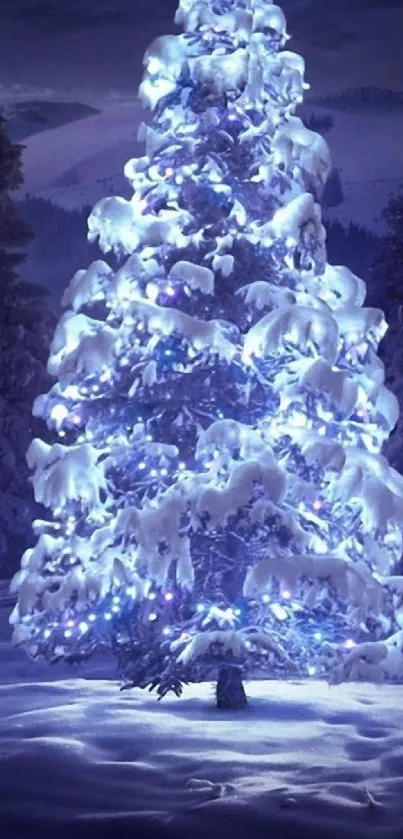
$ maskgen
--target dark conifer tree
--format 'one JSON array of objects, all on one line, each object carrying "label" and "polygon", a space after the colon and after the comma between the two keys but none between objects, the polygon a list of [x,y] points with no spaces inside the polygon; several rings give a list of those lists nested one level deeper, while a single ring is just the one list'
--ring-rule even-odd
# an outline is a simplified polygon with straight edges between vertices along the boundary
[{"label": "dark conifer tree", "polygon": [[32,401],[49,380],[45,367],[51,332],[54,324],[45,302],[46,292],[40,286],[21,281],[17,272],[25,257],[25,249],[33,235],[30,226],[20,217],[14,195],[22,183],[21,155],[22,147],[11,142],[7,133],[6,120],[0,114],[0,577],[7,578],[16,570],[21,550],[29,546],[32,520],[40,508],[34,501],[29,481],[25,455],[32,433],[39,430],[39,421],[32,418]]}]

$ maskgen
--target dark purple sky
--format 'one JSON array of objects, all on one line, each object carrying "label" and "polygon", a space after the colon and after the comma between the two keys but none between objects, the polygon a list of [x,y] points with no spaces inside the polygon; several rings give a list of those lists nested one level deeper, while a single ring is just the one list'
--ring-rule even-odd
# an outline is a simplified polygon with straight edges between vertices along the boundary
[{"label": "dark purple sky", "polygon": [[[14,96],[16,84],[21,95],[30,90],[34,95],[50,90],[60,94],[88,99],[113,93],[124,95],[134,92],[139,81],[142,55],[147,44],[156,35],[175,30],[172,22],[176,0],[0,0],[0,94],[4,97]],[[403,27],[403,0],[283,0],[280,4],[288,16],[290,32],[294,35],[288,47],[302,53],[307,61],[307,77],[316,93],[358,85],[374,85],[403,90],[403,51],[401,46]]]}]

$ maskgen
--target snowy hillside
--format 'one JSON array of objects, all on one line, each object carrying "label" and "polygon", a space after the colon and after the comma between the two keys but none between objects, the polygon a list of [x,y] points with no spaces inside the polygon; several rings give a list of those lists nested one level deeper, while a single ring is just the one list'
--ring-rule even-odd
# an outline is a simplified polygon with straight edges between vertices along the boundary
[{"label": "snowy hillside", "polygon": [[[137,127],[145,115],[138,103],[132,99],[113,102],[96,103],[96,107],[102,109],[101,113],[38,134],[27,139],[23,158],[25,179],[24,192],[50,199],[67,208],[91,205],[107,194],[129,194],[123,171],[124,164],[129,158],[143,153],[143,146],[137,142]],[[351,221],[376,231],[380,229],[379,217],[390,195],[396,188],[402,172],[401,157],[401,139],[403,127],[403,115],[369,114],[365,113],[347,114],[335,110],[331,112],[334,120],[334,126],[327,136],[334,164],[341,171],[345,202],[328,213],[330,218],[336,218],[347,224]],[[300,110],[303,115],[329,113],[329,109],[307,106]]]},{"label": "snowy hillside", "polygon": [[105,104],[101,113],[41,133],[26,139],[23,157],[24,179],[23,194],[30,194],[50,199],[68,208],[92,204],[100,198],[112,192],[127,193],[127,185],[123,175],[123,166],[128,158],[142,154],[142,145],[137,142],[137,129],[144,116],[139,104],[132,100]]},{"label": "snowy hillside", "polygon": [[50,100],[37,101],[33,100],[17,102],[9,108],[4,108],[8,121],[8,132],[12,141],[20,142],[33,135],[59,126],[97,114],[97,109],[79,102],[57,102]]},{"label": "snowy hillside", "polygon": [[12,649],[8,640],[6,609],[0,611],[0,819],[3,839],[105,839],[109,837],[151,839],[205,839],[281,839],[342,839],[398,839],[403,818],[403,713],[400,687],[344,686],[330,689],[322,682],[302,683],[253,682],[248,685],[249,711],[232,714],[215,711],[211,685],[188,687],[182,699],[170,698],[159,704],[154,695],[136,690],[120,693],[117,681],[105,681],[114,673],[108,660],[93,661],[82,671],[31,664],[21,652]]}]

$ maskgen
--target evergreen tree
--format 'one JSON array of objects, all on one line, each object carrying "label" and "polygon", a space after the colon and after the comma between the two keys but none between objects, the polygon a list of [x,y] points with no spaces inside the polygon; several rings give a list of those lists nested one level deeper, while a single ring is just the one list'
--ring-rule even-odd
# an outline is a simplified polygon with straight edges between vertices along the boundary
[{"label": "evergreen tree", "polygon": [[2,292],[10,293],[18,279],[17,269],[25,257],[22,249],[27,245],[32,235],[31,229],[19,216],[16,205],[10,194],[21,186],[23,181],[21,166],[21,158],[22,146],[11,143],[6,130],[6,120],[0,111],[0,280]]},{"label": "evergreen tree", "polygon": [[17,204],[12,200],[12,193],[22,184],[21,163],[21,147],[10,142],[6,129],[6,121],[0,115],[0,465],[0,576],[5,578],[15,573],[21,552],[32,542],[32,520],[41,508],[34,502],[32,490],[28,482],[29,470],[24,457],[33,433],[43,432],[42,423],[32,420],[32,402],[43,388],[50,385],[50,379],[46,372],[46,360],[54,323],[47,313],[45,302],[46,292],[39,287],[19,280],[18,271],[24,258],[24,249],[32,236],[30,227],[19,217]]},{"label": "evergreen tree", "polygon": [[389,644],[401,643],[397,605],[403,586],[392,574],[402,551],[403,481],[379,453],[397,418],[397,402],[383,385],[383,369],[375,350],[387,327],[381,310],[363,307],[366,285],[346,268],[328,265],[319,201],[331,166],[327,144],[294,115],[305,88],[303,58],[286,49],[286,22],[280,8],[263,0],[181,0],[176,17],[185,34],[158,38],[145,53],[141,99],[154,113],[153,125],[140,127],[146,155],[128,162],[124,171],[134,190],[132,201],[110,196],[97,204],[89,217],[90,238],[122,261],[117,271],[101,260],[75,274],[63,298],[68,308],[55,331],[48,370],[59,378],[50,392],[36,400],[35,409],[62,438],[51,446],[36,438],[27,452],[37,499],[53,512],[53,519],[36,521],[37,545],[26,552],[13,583],[19,601],[12,615],[15,643],[24,645],[31,656],[76,662],[97,650],[114,649],[128,684],[180,692],[183,683],[218,677],[218,705],[240,707],[246,702],[241,678],[262,670],[271,677],[328,675],[332,680],[378,678],[388,672]]}]

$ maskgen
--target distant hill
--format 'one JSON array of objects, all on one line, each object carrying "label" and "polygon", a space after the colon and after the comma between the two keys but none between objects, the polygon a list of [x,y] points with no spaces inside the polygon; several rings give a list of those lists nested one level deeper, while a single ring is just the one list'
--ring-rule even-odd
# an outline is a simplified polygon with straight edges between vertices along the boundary
[{"label": "distant hill", "polygon": [[8,132],[13,142],[19,142],[35,134],[92,116],[101,113],[95,108],[79,102],[57,102],[45,101],[28,101],[16,103],[6,109],[6,116],[8,120]]},{"label": "distant hill", "polygon": [[49,303],[52,308],[58,310],[63,292],[73,275],[78,269],[87,267],[91,262],[99,257],[100,253],[97,246],[89,243],[87,239],[87,220],[92,207],[84,207],[70,212],[45,199],[33,197],[28,197],[19,202],[19,213],[34,228],[35,236],[27,250],[27,257],[21,269],[21,276],[27,281],[31,280],[47,289],[51,296]]},{"label": "distant hill", "polygon": [[389,89],[378,88],[374,86],[349,88],[334,94],[320,97],[311,96],[307,99],[306,105],[316,106],[346,112],[374,114],[380,115],[381,114],[403,114],[403,92]]}]

